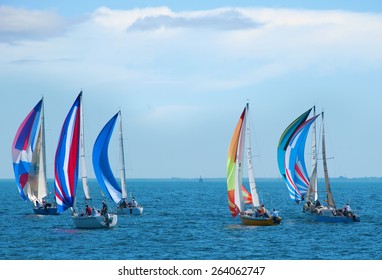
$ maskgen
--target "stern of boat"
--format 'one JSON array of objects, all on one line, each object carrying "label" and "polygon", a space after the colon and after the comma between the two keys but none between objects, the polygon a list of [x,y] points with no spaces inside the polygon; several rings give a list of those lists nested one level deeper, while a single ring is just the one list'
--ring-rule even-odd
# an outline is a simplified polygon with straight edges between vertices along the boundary
[{"label": "stern of boat", "polygon": [[142,206],[134,207],[122,207],[118,206],[117,210],[117,214],[121,215],[125,215],[129,214],[134,215],[142,215],[143,211],[143,207]]},{"label": "stern of boat", "polygon": [[94,215],[88,216],[83,213],[76,213],[72,215],[73,222],[76,228],[87,229],[106,228],[110,228],[116,226],[118,219],[116,214],[96,215]]},{"label": "stern of boat", "polygon": [[57,211],[57,207],[34,207],[33,210],[35,214],[40,215],[57,215],[62,214]]}]

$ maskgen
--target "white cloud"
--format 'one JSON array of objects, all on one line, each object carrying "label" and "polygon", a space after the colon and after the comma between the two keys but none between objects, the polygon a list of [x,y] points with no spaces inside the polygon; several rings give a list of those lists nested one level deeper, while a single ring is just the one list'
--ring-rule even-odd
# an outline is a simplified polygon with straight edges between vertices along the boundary
[{"label": "white cloud", "polygon": [[[203,84],[207,86],[221,82],[235,87],[261,81],[268,78],[272,78],[290,71],[301,71],[312,66],[322,73],[358,63],[358,67],[382,64],[382,38],[378,35],[382,27],[382,16],[378,14],[346,12],[342,11],[319,11],[276,9],[225,8],[203,11],[181,12],[177,13],[165,8],[155,8],[126,11],[115,11],[104,8],[98,10],[94,15],[94,21],[108,27],[121,32],[128,30],[127,34],[119,35],[120,42],[125,42],[128,50],[139,55],[135,57],[152,69],[151,63],[161,64],[161,68],[158,72],[173,74],[173,69],[186,80],[188,76],[204,77]],[[176,66],[177,62],[184,66],[179,70]],[[231,69],[229,76],[221,74]]]},{"label": "white cloud", "polygon": [[[149,8],[126,10],[115,10],[105,7],[96,10],[82,22],[78,22],[60,36],[39,42],[25,42],[21,45],[3,49],[4,56],[0,59],[9,63],[27,64],[38,63],[60,65],[61,69],[55,71],[64,71],[70,67],[71,71],[81,71],[81,75],[99,83],[111,79],[116,83],[129,81],[130,86],[142,84],[147,88],[167,85],[177,91],[187,83],[186,91],[218,91],[248,86],[289,73],[311,69],[323,74],[346,67],[380,67],[382,59],[382,39],[379,33],[382,28],[382,16],[378,14],[360,13],[337,11],[320,11],[242,8],[223,8],[203,11],[175,12],[166,7]],[[32,11],[7,7],[0,7],[0,30],[3,40],[41,37],[59,33],[64,26],[64,20],[53,11]]]},{"label": "white cloud", "polygon": [[65,20],[54,11],[49,11],[29,10],[20,8],[16,8],[8,6],[0,6],[0,41],[11,42],[19,40],[32,39],[39,39],[62,33],[64,31],[66,24]]},{"label": "white cloud", "polygon": [[180,12],[173,12],[167,7],[150,8],[127,10],[113,10],[106,7],[102,7],[97,9],[92,15],[93,21],[101,25],[106,26],[121,31],[145,31],[162,29],[181,28],[200,29],[198,28],[224,30],[233,30],[253,28],[259,25],[236,8],[226,8],[204,11]]},{"label": "white cloud", "polygon": [[[36,21],[40,24],[30,24],[30,29],[3,25],[2,30],[7,30],[8,38],[35,38],[36,40],[24,41],[16,45],[8,46],[0,45],[1,56],[0,63],[8,66],[6,75],[13,73],[29,73],[29,79],[41,79],[49,77],[59,83],[63,77],[74,84],[97,88],[121,88],[113,92],[137,92],[152,97],[162,92],[181,96],[187,94],[235,91],[291,74],[310,71],[318,75],[328,75],[339,70],[379,68],[382,63],[382,38],[378,35],[382,27],[382,18],[380,14],[354,13],[339,11],[320,11],[242,8],[225,8],[202,11],[175,12],[166,7],[125,10],[115,10],[104,7],[97,9],[82,21],[74,24],[64,33],[59,33],[61,24],[50,24],[64,22],[55,12],[33,11],[2,7],[2,20],[22,18],[25,26],[28,18],[32,22]],[[41,40],[37,40],[44,33],[45,28],[61,35]],[[25,36],[20,36],[25,30],[29,30]],[[225,19],[227,14],[232,16]]]},{"label": "white cloud", "polygon": [[148,17],[165,16],[169,16],[174,14],[168,7],[147,8],[128,10],[115,10],[105,7],[101,7],[96,10],[92,15],[92,20],[96,23],[106,27],[112,28],[119,31],[124,31],[132,25],[137,21],[144,18]]},{"label": "white cloud", "polygon": [[255,28],[260,24],[245,16],[239,11],[235,9],[220,9],[209,13],[190,13],[172,14],[152,16],[147,16],[142,18],[138,18],[128,29],[130,31],[141,31],[154,30],[164,28],[179,28],[202,29],[209,29],[226,31]]}]

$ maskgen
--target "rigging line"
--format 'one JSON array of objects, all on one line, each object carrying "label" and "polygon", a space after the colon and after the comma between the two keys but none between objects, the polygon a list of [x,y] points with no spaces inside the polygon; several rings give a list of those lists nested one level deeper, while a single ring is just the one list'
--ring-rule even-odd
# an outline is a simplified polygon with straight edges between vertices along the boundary
[{"label": "rigging line", "polygon": [[[261,158],[261,153],[260,153],[261,149],[257,137],[256,131],[258,131],[254,128],[255,124],[255,123],[253,115],[252,110],[250,109],[247,116],[249,119],[248,123],[249,122],[251,129],[250,131],[251,143],[249,143],[251,149],[252,154],[256,149],[259,154],[253,155],[253,153],[250,158]],[[264,166],[261,160],[258,160],[254,166],[254,170],[259,171],[261,171],[257,173],[264,174],[265,176]],[[249,103],[250,99],[247,99],[247,103]],[[254,145],[251,145],[253,141]]]},{"label": "rigging line", "polygon": [[[330,159],[335,159],[335,158],[333,155],[332,157],[328,157],[326,158],[327,160]],[[318,158],[316,159],[321,161],[324,159],[322,158]]]}]

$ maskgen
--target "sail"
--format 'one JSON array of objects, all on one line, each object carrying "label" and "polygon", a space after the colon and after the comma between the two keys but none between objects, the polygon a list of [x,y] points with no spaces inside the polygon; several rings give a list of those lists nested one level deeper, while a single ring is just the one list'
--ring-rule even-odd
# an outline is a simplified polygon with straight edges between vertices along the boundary
[{"label": "sail", "polygon": [[55,176],[55,195],[58,208],[58,212],[62,213],[63,212],[74,205],[75,193],[76,193],[78,176],[79,162],[80,136],[81,114],[81,104],[82,92],[80,92],[67,115],[60,134],[58,145],[55,156],[54,172]]},{"label": "sail", "polygon": [[80,167],[81,177],[82,183],[85,200],[90,200],[91,198],[89,190],[88,182],[87,177],[87,171],[85,153],[85,147],[84,126],[83,107],[80,111],[80,163],[81,169]]},{"label": "sail", "polygon": [[294,201],[299,202],[304,199],[304,197],[308,189],[309,183],[309,178],[305,162],[305,145],[310,127],[315,120],[319,116],[315,116],[305,122],[298,128],[287,146],[285,154],[285,179],[288,190],[290,196]]},{"label": "sail", "polygon": [[252,197],[251,193],[248,192],[246,188],[242,185],[242,191],[243,199],[245,204],[251,204],[252,206]]},{"label": "sail", "polygon": [[[251,138],[250,123],[248,120],[246,123],[246,132],[247,130],[246,136],[246,140],[247,160],[248,176],[251,193],[252,203],[253,207],[259,207],[260,203],[258,195],[256,188],[256,186],[253,167],[252,161],[251,144]],[[249,112],[249,105],[247,102],[247,112]]]},{"label": "sail", "polygon": [[[308,201],[312,201],[313,202],[317,200],[318,199],[318,195],[317,184],[318,183],[317,176],[317,151],[316,130],[316,123],[315,121],[312,125],[312,146],[311,165],[312,169],[311,167],[312,172],[310,178],[310,182],[306,196]],[[315,107],[313,107],[313,115],[316,115]]]},{"label": "sail", "polygon": [[114,129],[119,112],[111,118],[103,128],[99,134],[94,144],[92,158],[94,171],[96,176],[97,180],[104,191],[115,203],[119,203],[122,199],[122,191],[116,179],[113,174],[112,170],[109,163],[108,150],[110,139]]},{"label": "sail", "polygon": [[41,99],[23,121],[19,127],[14,138],[12,146],[12,151],[13,167],[16,183],[20,194],[23,200],[27,200],[29,196],[28,195],[38,196],[35,192],[30,190],[30,172],[34,173],[35,163],[34,165],[33,157],[35,150],[41,138],[42,122],[41,112],[42,110],[43,99]]},{"label": "sail", "polygon": [[326,153],[325,137],[324,122],[324,115],[322,112],[322,150],[323,162],[324,176],[326,185],[327,201],[329,207],[336,208],[335,204],[331,190],[329,179],[327,164]]},{"label": "sail", "polygon": [[286,178],[285,169],[285,155],[288,144],[298,128],[306,121],[312,109],[313,108],[311,108],[301,115],[288,126],[284,131],[281,136],[278,144],[277,153],[277,157],[278,165],[280,173],[285,180]]},{"label": "sail", "polygon": [[123,136],[122,129],[122,120],[121,111],[119,111],[119,121],[120,119],[119,126],[119,145],[120,153],[119,151],[120,163],[120,176],[122,193],[122,197],[124,200],[127,196],[126,185],[126,183],[125,166],[124,153]]},{"label": "sail", "polygon": [[41,125],[38,134],[36,146],[32,156],[31,166],[28,179],[29,179],[29,188],[28,195],[29,199],[35,203],[36,200],[41,204],[43,203],[43,199],[48,195],[47,190],[46,169],[45,146],[45,141],[44,112],[44,108],[42,104],[41,115]]},{"label": "sail", "polygon": [[245,127],[247,106],[243,111],[235,128],[230,144],[228,152],[227,163],[227,177],[228,199],[228,203],[230,211],[233,217],[235,217],[244,209],[245,205],[243,200],[243,196],[241,188],[242,184],[243,152],[244,148],[245,132]]}]

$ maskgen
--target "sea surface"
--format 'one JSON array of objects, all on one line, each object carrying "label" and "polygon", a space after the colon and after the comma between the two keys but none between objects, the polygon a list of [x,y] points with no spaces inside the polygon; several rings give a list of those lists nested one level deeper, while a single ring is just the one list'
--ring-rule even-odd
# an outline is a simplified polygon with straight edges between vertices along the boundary
[{"label": "sea surface", "polygon": [[[224,179],[206,179],[201,183],[196,179],[136,179],[128,181],[128,189],[144,207],[143,216],[119,216],[116,228],[87,230],[74,228],[69,210],[58,216],[34,216],[30,202],[23,202],[13,180],[0,180],[0,259],[5,260],[191,260],[376,260],[382,260],[382,179],[332,179],[332,190],[337,207],[341,207],[349,200],[353,209],[359,211],[361,223],[333,224],[309,222],[302,215],[302,205],[296,205],[288,196],[286,188],[281,179],[257,179],[257,185],[259,190],[260,198],[268,209],[276,208],[284,220],[279,226],[265,227],[242,226],[239,219],[231,217],[227,204],[226,184]],[[89,180],[94,205],[99,207],[104,198],[95,180]],[[77,191],[82,194],[81,183]],[[113,204],[108,200],[109,208],[113,208]],[[82,201],[79,194],[78,204]],[[54,184],[49,180],[50,188]]]}]

